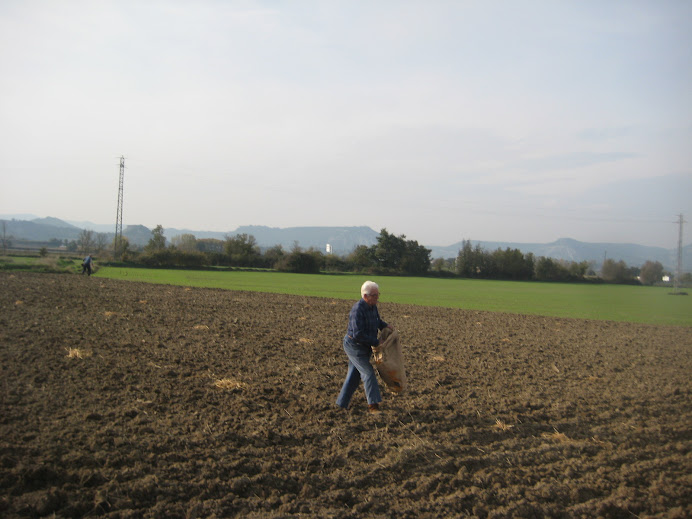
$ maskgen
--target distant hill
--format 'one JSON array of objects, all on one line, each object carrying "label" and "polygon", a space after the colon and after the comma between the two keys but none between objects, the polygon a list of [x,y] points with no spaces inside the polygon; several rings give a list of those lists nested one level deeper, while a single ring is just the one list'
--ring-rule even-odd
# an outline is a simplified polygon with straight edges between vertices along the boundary
[{"label": "distant hill", "polygon": [[[254,236],[258,245],[264,249],[280,244],[285,250],[291,250],[296,243],[303,249],[314,248],[324,252],[327,244],[331,244],[334,255],[346,255],[359,245],[372,246],[380,234],[367,226],[345,227],[295,227],[281,228],[262,226],[242,226],[233,231],[221,232],[166,228],[164,234],[168,240],[183,234],[193,234],[197,239],[212,238],[223,240],[228,236],[246,234]],[[532,253],[536,256],[580,262],[587,261],[599,267],[605,258],[624,261],[628,266],[640,267],[645,261],[658,261],[668,270],[674,273],[677,263],[677,250],[631,244],[581,242],[568,238],[563,238],[546,244],[530,243],[478,241],[471,240],[474,247],[478,244],[484,249],[490,251],[509,248],[520,250],[523,254]],[[98,225],[90,222],[67,222],[54,217],[23,219],[17,217],[30,215],[0,215],[0,220],[5,222],[7,234],[18,240],[38,242],[47,242],[53,239],[66,240],[77,240],[83,228],[105,233],[109,242],[114,238],[113,226]],[[151,238],[151,229],[141,225],[128,225],[122,232],[134,246],[145,246]],[[455,258],[462,246],[463,241],[447,246],[423,245],[430,249],[432,258]],[[687,245],[683,250],[683,271],[692,272],[692,245]]]},{"label": "distant hill", "polygon": [[[85,229],[96,230],[99,226],[94,225],[79,227],[54,217],[36,218],[30,221],[25,220],[0,218],[6,225],[6,234],[17,240],[45,243],[55,239],[72,241],[78,239],[81,232]],[[134,225],[123,228],[123,236],[127,237],[131,244],[141,246],[146,245],[151,237],[151,230],[144,226]],[[114,238],[114,226],[109,226],[111,231],[105,233],[109,242]]]},{"label": "distant hill", "polygon": [[114,234],[115,226],[113,223],[109,224],[95,224],[91,222],[85,221],[71,221],[67,221],[67,222],[81,229],[85,229],[90,230],[101,233],[109,233]]},{"label": "distant hill", "polygon": [[[129,225],[124,228],[122,233],[124,237],[126,237],[131,244],[139,246],[143,246],[147,245],[152,237],[151,230],[145,226],[141,225]],[[115,233],[109,233],[113,238]]]},{"label": "distant hill", "polygon": [[81,228],[64,221],[57,218],[51,217],[47,217],[43,218],[38,218],[31,220],[33,223],[47,225],[59,228],[73,228],[81,230]]},{"label": "distant hill", "polygon": [[6,222],[6,231],[7,235],[12,236],[16,239],[31,241],[46,242],[53,239],[68,240],[76,240],[82,230],[58,219],[51,218],[49,223],[42,223],[34,221],[18,220],[2,220]]}]

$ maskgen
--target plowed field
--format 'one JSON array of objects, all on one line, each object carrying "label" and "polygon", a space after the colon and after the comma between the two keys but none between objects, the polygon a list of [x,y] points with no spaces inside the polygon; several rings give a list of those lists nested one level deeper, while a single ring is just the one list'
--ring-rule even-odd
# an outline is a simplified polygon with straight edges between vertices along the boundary
[{"label": "plowed field", "polygon": [[347,368],[341,345],[351,301],[132,283],[70,275],[0,273],[0,516],[5,517],[368,517],[692,517],[692,329],[478,312],[387,303],[386,280],[381,283],[380,315],[399,330],[406,360],[409,389],[403,396],[385,395],[381,415],[368,415],[362,385],[347,413],[334,404]]}]

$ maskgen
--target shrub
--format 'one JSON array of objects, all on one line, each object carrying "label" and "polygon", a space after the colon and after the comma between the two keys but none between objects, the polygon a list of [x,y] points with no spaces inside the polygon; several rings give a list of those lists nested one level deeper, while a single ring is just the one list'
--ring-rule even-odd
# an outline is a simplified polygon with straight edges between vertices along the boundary
[{"label": "shrub", "polygon": [[277,269],[285,272],[308,273],[319,273],[319,262],[315,255],[305,252],[296,251],[286,256],[280,260],[277,265]]},{"label": "shrub", "polygon": [[153,267],[180,267],[191,268],[204,266],[206,262],[206,257],[202,252],[183,251],[170,248],[165,249],[149,251],[140,256],[139,262],[146,266]]}]

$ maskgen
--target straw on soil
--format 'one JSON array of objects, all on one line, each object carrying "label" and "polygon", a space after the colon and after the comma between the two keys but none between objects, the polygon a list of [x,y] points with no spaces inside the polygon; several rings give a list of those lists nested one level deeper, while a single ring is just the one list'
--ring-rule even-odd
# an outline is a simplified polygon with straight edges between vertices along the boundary
[{"label": "straw on soil", "polygon": [[507,431],[515,426],[509,425],[499,419],[496,419],[495,427],[503,431]]},{"label": "straw on soil", "polygon": [[247,386],[242,382],[232,378],[224,378],[217,380],[214,384],[214,386],[219,389],[241,389]]},{"label": "straw on soil", "polygon": [[85,351],[78,348],[66,348],[67,352],[67,357],[70,358],[75,358],[82,359],[89,356],[89,353]]},{"label": "straw on soil", "polygon": [[554,428],[553,432],[549,433],[543,433],[542,436],[549,439],[560,442],[570,442],[574,441],[563,433]]}]

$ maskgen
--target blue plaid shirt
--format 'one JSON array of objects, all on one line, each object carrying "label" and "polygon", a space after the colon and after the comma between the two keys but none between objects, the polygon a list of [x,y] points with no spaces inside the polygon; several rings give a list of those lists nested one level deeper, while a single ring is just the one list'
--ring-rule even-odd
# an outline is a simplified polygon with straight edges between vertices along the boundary
[{"label": "blue plaid shirt", "polygon": [[349,321],[347,331],[347,335],[357,343],[366,346],[376,346],[378,343],[378,331],[388,326],[387,323],[380,319],[377,306],[371,306],[362,298],[353,305],[349,314]]}]

